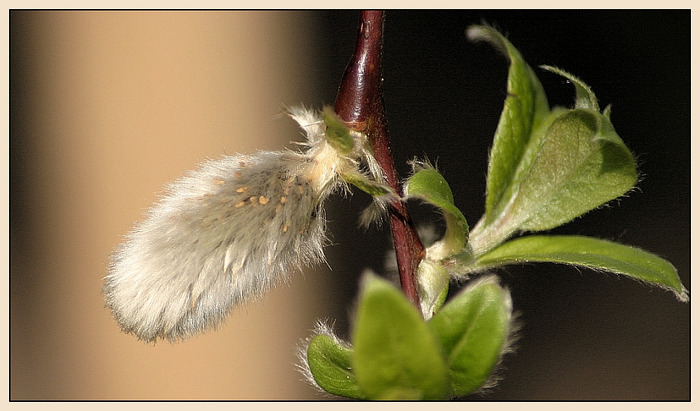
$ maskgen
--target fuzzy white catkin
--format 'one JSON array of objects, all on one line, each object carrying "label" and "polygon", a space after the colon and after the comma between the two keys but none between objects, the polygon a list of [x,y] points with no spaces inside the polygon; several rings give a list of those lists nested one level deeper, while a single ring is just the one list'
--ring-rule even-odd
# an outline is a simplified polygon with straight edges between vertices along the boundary
[{"label": "fuzzy white catkin", "polygon": [[172,342],[184,339],[221,323],[233,306],[251,297],[258,296],[296,269],[324,260],[325,222],[322,204],[325,198],[344,184],[338,176],[340,172],[357,168],[357,158],[340,156],[325,140],[323,123],[316,112],[304,109],[291,109],[290,114],[304,129],[307,139],[305,151],[258,152],[254,154],[229,156],[205,162],[201,167],[167,187],[164,197],[149,210],[145,220],[137,224],[114,255],[103,288],[106,302],[124,331],[146,341],[162,338]]}]

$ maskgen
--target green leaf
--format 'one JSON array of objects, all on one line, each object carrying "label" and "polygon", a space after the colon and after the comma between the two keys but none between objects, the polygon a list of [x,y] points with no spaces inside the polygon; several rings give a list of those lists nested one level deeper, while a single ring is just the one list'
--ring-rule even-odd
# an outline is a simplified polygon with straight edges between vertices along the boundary
[{"label": "green leaf", "polygon": [[326,125],[326,137],[331,146],[337,150],[341,154],[349,154],[354,148],[354,140],[349,128],[335,113],[331,107],[327,106],[321,112],[323,120]]},{"label": "green leaf", "polygon": [[345,397],[360,399],[364,399],[365,397],[358,385],[352,369],[352,361],[353,351],[326,334],[319,334],[310,342],[307,352],[307,356],[309,368],[317,384],[326,391],[332,394]]},{"label": "green leaf", "polygon": [[499,31],[487,26],[470,26],[467,31],[467,37],[473,41],[480,40],[489,42],[504,53],[510,60],[507,84],[507,96],[495,135],[488,166],[486,208],[484,218],[486,223],[490,223],[498,217],[517,188],[513,183],[518,180],[518,165],[522,162],[526,147],[533,132],[549,113],[549,105],[544,90],[533,70],[529,67],[515,47]]},{"label": "green leaf", "polygon": [[470,244],[473,254],[478,256],[500,244],[518,231],[543,231],[559,226],[601,205],[626,193],[637,181],[636,163],[632,155],[615,131],[610,120],[609,107],[601,115],[597,100],[590,87],[574,76],[562,70],[548,66],[543,68],[565,77],[574,85],[576,92],[576,107],[570,110],[556,109],[550,112],[540,84],[533,73],[510,43],[494,29],[479,26],[468,29],[469,38],[487,40],[506,52],[511,61],[508,82],[508,95],[494,140],[487,179],[486,213],[473,229],[470,238]]},{"label": "green leaf", "polygon": [[569,264],[598,270],[602,270],[624,275],[674,292],[677,298],[682,301],[688,301],[687,292],[682,283],[674,266],[666,260],[644,250],[604,240],[580,236],[526,236],[507,242],[478,258],[476,264],[479,270],[483,270],[504,265],[531,262],[548,262]]},{"label": "green leaf", "polygon": [[553,228],[565,223],[603,204],[624,194],[634,186],[638,178],[634,157],[614,130],[609,120],[601,114],[581,109],[575,109],[557,118],[548,129],[537,152],[537,156],[529,170],[520,183],[518,194],[510,211],[514,220],[523,222],[518,225],[521,230],[539,231]]},{"label": "green leaf", "polygon": [[376,182],[357,172],[350,172],[341,174],[341,178],[346,182],[356,187],[366,193],[372,196],[380,196],[394,193],[393,191],[388,185]]},{"label": "green leaf", "polygon": [[420,263],[416,273],[415,281],[419,293],[421,310],[424,318],[427,319],[431,318],[443,305],[448,293],[450,276],[448,270],[438,263],[424,258]]},{"label": "green leaf", "polygon": [[541,66],[541,68],[557,74],[568,79],[575,87],[576,91],[576,99],[575,108],[587,109],[596,112],[596,113],[600,111],[598,103],[594,93],[587,84],[586,84],[577,77],[565,71],[555,67],[544,65]]},{"label": "green leaf", "polygon": [[405,195],[410,198],[418,198],[442,210],[446,225],[446,231],[444,236],[437,246],[433,248],[432,257],[438,260],[461,251],[465,248],[469,228],[465,217],[455,205],[453,195],[448,183],[440,173],[433,168],[424,168],[419,170],[411,176],[404,186]]},{"label": "green leaf", "polygon": [[506,346],[509,333],[512,314],[512,306],[509,292],[499,286],[495,276],[488,276],[473,283],[448,302],[428,323],[440,341],[446,356],[451,384],[451,396],[462,396],[475,392],[486,383],[497,365]]},{"label": "green leaf", "polygon": [[524,169],[518,171],[519,178],[513,198],[498,219],[490,224],[476,228],[472,234],[471,245],[476,255],[482,254],[504,241],[518,230],[541,231],[557,227],[611,200],[623,195],[635,185],[638,178],[635,159],[615,131],[609,119],[605,115],[585,109],[572,109],[560,115],[553,111],[552,116],[556,116],[543,134],[532,141],[528,147],[525,156],[528,160],[520,164]]},{"label": "green leaf", "polygon": [[436,339],[416,308],[390,283],[369,273],[364,279],[354,331],[353,343],[355,348],[353,364],[359,386],[369,399],[445,399],[449,385],[446,368]]}]

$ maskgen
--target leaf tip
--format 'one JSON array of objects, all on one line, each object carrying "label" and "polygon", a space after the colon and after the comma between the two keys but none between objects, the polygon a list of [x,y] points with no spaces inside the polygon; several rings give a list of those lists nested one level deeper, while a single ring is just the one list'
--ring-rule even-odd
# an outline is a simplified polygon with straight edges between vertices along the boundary
[{"label": "leaf tip", "polygon": [[682,285],[681,285],[679,290],[674,290],[674,293],[677,299],[681,302],[685,303],[689,302],[689,294],[687,289]]},{"label": "leaf tip", "polygon": [[468,40],[472,42],[485,42],[489,43],[507,56],[508,56],[508,46],[505,39],[501,33],[493,27],[486,25],[472,25],[467,28],[465,33]]},{"label": "leaf tip", "polygon": [[579,78],[557,67],[546,65],[541,65],[540,68],[548,71],[563,77],[575,87],[576,91],[576,99],[575,108],[588,109],[597,113],[600,109],[597,99],[591,88]]}]

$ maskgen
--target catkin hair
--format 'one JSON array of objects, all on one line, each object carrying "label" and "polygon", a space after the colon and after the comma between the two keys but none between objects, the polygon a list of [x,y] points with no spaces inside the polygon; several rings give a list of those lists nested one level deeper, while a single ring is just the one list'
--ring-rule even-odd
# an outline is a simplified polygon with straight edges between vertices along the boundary
[{"label": "catkin hair", "polygon": [[145,341],[163,340],[178,341],[220,324],[233,306],[251,297],[259,296],[292,271],[324,260],[325,222],[322,204],[327,196],[343,184],[335,173],[351,162],[338,157],[319,135],[323,130],[313,116],[298,110],[293,116],[306,129],[309,148],[306,152],[281,151],[229,156],[205,162],[196,170],[166,187],[164,195],[148,212],[145,219],[137,224],[114,254],[103,287],[106,303],[123,330]]}]

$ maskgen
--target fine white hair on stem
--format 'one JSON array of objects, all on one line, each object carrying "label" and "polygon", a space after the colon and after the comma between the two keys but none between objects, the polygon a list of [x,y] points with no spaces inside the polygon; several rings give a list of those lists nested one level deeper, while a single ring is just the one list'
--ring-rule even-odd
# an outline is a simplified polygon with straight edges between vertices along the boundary
[{"label": "fine white hair on stem", "polygon": [[318,112],[300,108],[290,110],[290,116],[295,119],[306,133],[308,148],[301,152],[281,151],[229,156],[205,162],[196,170],[166,187],[164,196],[148,212],[145,220],[137,224],[113,256],[103,287],[106,303],[123,330],[147,341],[166,339],[172,342],[184,339],[220,324],[235,305],[253,297],[259,296],[292,271],[324,260],[323,246],[326,240],[323,203],[325,198],[344,184],[338,174],[357,167],[355,158],[339,155],[324,139],[325,126]]}]

